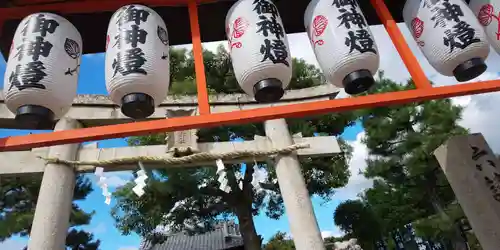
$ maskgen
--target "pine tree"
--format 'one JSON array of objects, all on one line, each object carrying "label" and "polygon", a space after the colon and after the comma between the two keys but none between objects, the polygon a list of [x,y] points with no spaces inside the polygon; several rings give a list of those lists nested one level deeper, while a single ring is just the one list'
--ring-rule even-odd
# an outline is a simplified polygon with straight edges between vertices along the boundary
[{"label": "pine tree", "polygon": [[[36,204],[38,197],[42,176],[25,176],[21,177],[4,177],[0,178],[0,242],[14,235],[29,236],[35,211]],[[72,228],[68,233],[66,240],[66,246],[73,250],[97,250],[100,244],[100,240],[94,240],[92,234],[84,231]],[[77,204],[73,203],[70,218],[70,226],[73,227],[89,224],[92,216],[94,212],[89,213],[80,209]],[[77,176],[73,199],[74,201],[83,200],[92,190],[92,186],[89,180],[82,175]]]},{"label": "pine tree", "polygon": [[[369,109],[361,111],[361,120],[366,132],[365,142],[369,150],[370,158],[367,162],[366,177],[378,179],[373,188],[365,193],[365,198],[375,211],[379,213],[379,217],[384,218],[386,229],[393,230],[401,227],[405,224],[436,214],[445,219],[451,226],[456,218],[451,218],[446,210],[455,200],[454,194],[433,154],[434,150],[452,136],[466,134],[467,130],[457,124],[461,116],[462,108],[452,104],[451,99],[440,99],[431,101],[398,106]],[[415,88],[411,80],[402,85],[385,78],[381,72],[376,86],[367,94],[407,90]],[[463,249],[463,244],[456,226],[452,227],[454,249]]]},{"label": "pine tree", "polygon": [[380,224],[376,216],[369,206],[369,205],[359,200],[346,200],[339,204],[335,210],[334,215],[334,222],[341,230],[345,232],[347,237],[357,239],[360,246],[365,250],[374,250],[375,243],[382,238],[383,232]]}]

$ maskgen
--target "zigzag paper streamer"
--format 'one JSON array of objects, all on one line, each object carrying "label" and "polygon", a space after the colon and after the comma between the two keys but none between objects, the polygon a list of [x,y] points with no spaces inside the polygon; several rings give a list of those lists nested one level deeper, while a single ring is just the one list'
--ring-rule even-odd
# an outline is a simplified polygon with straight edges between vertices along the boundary
[{"label": "zigzag paper streamer", "polygon": [[106,182],[107,179],[104,175],[103,177],[104,171],[105,170],[101,167],[96,167],[94,174],[98,179],[98,186],[102,189],[102,193],[105,198],[105,204],[110,205],[111,201],[111,194],[108,190],[108,186]]},{"label": "zigzag paper streamer", "polygon": [[219,189],[227,193],[231,192],[231,188],[228,184],[228,180],[226,176],[226,173],[224,164],[222,160],[221,159],[217,159],[219,160],[216,160],[217,169],[216,174],[219,175],[218,179],[217,179],[220,184]]},{"label": "zigzag paper streamer", "polygon": [[137,176],[137,178],[133,181],[137,184],[136,185],[132,190],[138,197],[140,197],[145,194],[144,187],[146,187],[146,181],[148,178],[144,167],[141,161],[138,164],[141,169],[140,170],[136,172]]}]

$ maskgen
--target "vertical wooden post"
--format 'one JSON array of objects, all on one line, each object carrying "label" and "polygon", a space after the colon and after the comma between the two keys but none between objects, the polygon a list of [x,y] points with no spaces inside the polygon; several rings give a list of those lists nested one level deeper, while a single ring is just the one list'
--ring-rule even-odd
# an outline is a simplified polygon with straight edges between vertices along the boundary
[{"label": "vertical wooden post", "polygon": [[500,248],[500,162],[490,148],[484,138],[481,134],[470,134],[472,135],[457,136],[452,138],[447,142],[435,150],[435,155],[449,182],[471,226],[481,245],[484,250],[496,250]]},{"label": "vertical wooden post", "polygon": [[[28,250],[61,250],[65,249],[65,242],[68,231],[70,214],[72,207],[73,196],[75,184],[75,173],[71,166],[56,164],[47,164],[44,173],[40,189],[28,245]],[[67,145],[59,145],[50,147],[49,153],[49,157],[54,157],[66,160],[75,160],[79,146],[79,144],[71,144]],[[62,118],[56,125],[55,130],[57,131],[75,129],[81,127],[81,124],[75,120]]]},{"label": "vertical wooden post", "polygon": [[[280,155],[276,157],[275,162],[276,173],[280,189],[283,199],[290,227],[296,249],[305,250],[325,250],[323,241],[315,215],[309,193],[305,184],[298,159],[296,153],[288,155]],[[285,119],[277,119],[264,122],[266,135],[270,138],[274,147],[281,148],[289,146],[293,144],[293,140],[291,136]]]}]

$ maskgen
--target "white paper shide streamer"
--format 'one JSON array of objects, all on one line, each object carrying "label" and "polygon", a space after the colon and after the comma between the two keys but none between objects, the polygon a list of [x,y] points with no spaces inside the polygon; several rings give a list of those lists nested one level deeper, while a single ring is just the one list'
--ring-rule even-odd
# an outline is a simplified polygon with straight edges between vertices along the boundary
[{"label": "white paper shide streamer", "polygon": [[252,96],[259,102],[272,102],[277,101],[284,95],[284,90],[288,85],[291,79],[292,73],[292,62],[286,33],[281,18],[275,5],[269,0],[238,0],[229,11],[226,17],[226,34],[228,39],[231,58],[235,75],[240,87],[248,94]]},{"label": "white paper shide streamer", "polygon": [[432,66],[441,74],[448,76],[454,76],[457,80],[461,82],[470,80],[482,74],[487,68],[484,62],[489,53],[489,44],[483,29],[469,7],[461,0],[408,0],[405,5],[403,12],[404,19],[414,38],[424,55]]},{"label": "white paper shide streamer", "polygon": [[484,28],[487,36],[490,43],[497,53],[500,53],[500,0],[470,0],[469,5],[471,9],[476,16],[479,22]]},{"label": "white paper shide streamer", "polygon": [[105,204],[110,205],[111,201],[111,194],[108,189],[108,185],[106,181],[107,179],[104,175],[104,169],[101,167],[96,167],[94,174],[98,179],[98,183],[97,181],[98,186],[102,189],[102,194],[105,198]]},{"label": "white paper shide streamer", "polygon": [[60,16],[50,13],[36,13],[28,16],[22,20],[15,32],[9,55],[4,78],[4,92],[6,105],[10,111],[16,114],[16,119],[27,128],[51,129],[52,120],[62,117],[68,111],[76,94],[82,48],[82,38],[76,28],[67,20]]},{"label": "white paper shide streamer", "polygon": [[304,16],[304,25],[319,64],[327,80],[336,86],[345,89],[346,93],[351,94],[359,94],[369,89],[375,83],[373,76],[379,68],[379,59],[378,50],[375,41],[357,0],[314,0],[309,3]]},{"label": "white paper shide streamer", "polygon": [[134,180],[135,184],[136,184],[132,190],[138,197],[140,197],[145,194],[144,188],[147,186],[146,180],[148,179],[147,173],[145,168],[142,162],[141,163],[139,160],[138,165],[140,168],[141,169],[136,172],[137,177]]},{"label": "white paper shide streamer", "polygon": [[167,30],[164,21],[153,9],[140,5],[128,5],[119,9],[112,17],[108,26],[106,46],[106,86],[112,101],[121,106],[122,113],[127,116],[136,119],[148,117],[154,112],[154,107],[160,104],[166,97],[169,86],[169,43]]},{"label": "white paper shide streamer", "polygon": [[222,160],[221,159],[217,159],[219,160],[216,160],[217,169],[216,174],[218,177],[218,179],[217,179],[220,184],[219,189],[227,193],[229,193],[231,192],[231,188],[228,183],[227,174],[225,170],[225,166]]}]

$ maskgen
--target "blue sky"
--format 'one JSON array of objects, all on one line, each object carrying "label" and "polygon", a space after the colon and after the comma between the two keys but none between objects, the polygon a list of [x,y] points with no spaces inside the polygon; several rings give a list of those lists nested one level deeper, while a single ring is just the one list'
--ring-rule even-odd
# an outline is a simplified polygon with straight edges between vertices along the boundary
[{"label": "blue sky", "polygon": [[[140,243],[140,238],[136,235],[123,236],[114,226],[114,222],[110,214],[110,206],[106,205],[100,189],[96,184],[96,178],[92,175],[87,175],[93,182],[94,190],[85,200],[77,203],[86,211],[90,211],[95,210],[96,212],[92,219],[91,224],[82,228],[94,233],[97,238],[101,240],[101,249],[106,250],[133,249],[138,247]],[[104,78],[104,54],[84,55],[81,67],[78,90],[78,94],[107,94]],[[340,201],[334,199],[327,203],[318,198],[314,197],[313,202],[318,222],[322,231],[336,231],[333,222],[332,213]],[[289,232],[287,217],[283,216],[280,220],[271,220],[264,215],[260,215],[254,218],[258,233],[263,235],[266,240],[279,230],[285,232]],[[360,124],[353,127],[348,128],[342,136],[345,140],[352,141],[356,140],[356,135],[362,131]],[[99,142],[99,146],[104,148],[109,147],[121,147],[127,145],[123,139],[114,139]],[[0,129],[0,137],[26,134],[34,131],[27,131]],[[114,181],[118,181],[129,180],[132,175],[126,172],[121,172],[114,175]],[[19,237],[13,237],[9,243],[18,243],[21,245],[26,244],[27,239]],[[0,76],[4,76],[5,68],[5,60],[0,56]]]}]

